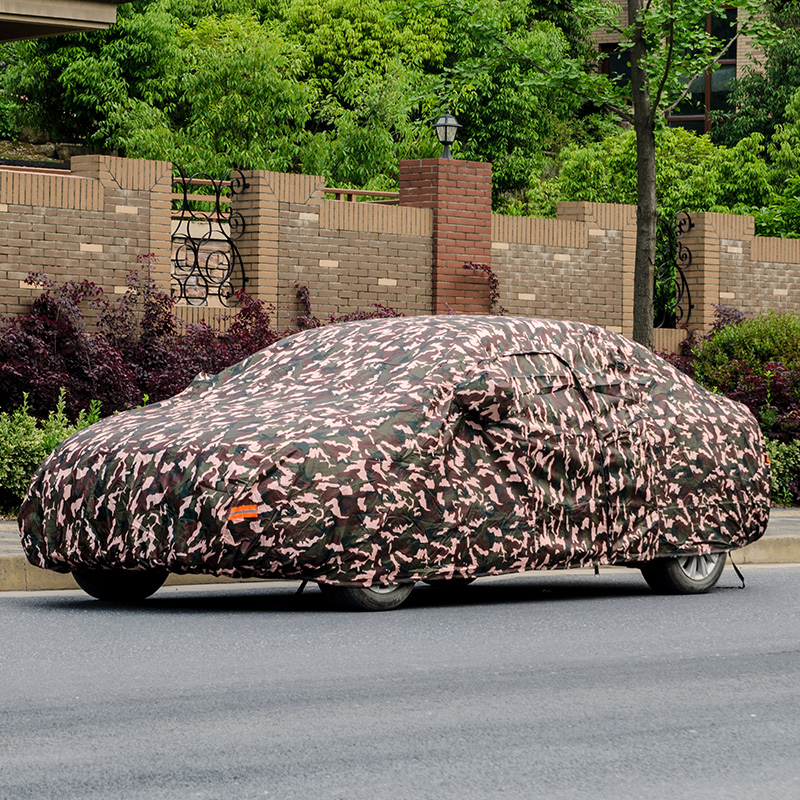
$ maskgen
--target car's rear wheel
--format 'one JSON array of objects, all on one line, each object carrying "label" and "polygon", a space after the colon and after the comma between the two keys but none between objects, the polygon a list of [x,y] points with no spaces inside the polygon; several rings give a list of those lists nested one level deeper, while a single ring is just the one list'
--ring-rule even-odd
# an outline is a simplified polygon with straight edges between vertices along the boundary
[{"label": "car's rear wheel", "polygon": [[653,590],[660,593],[673,594],[696,594],[708,592],[717,584],[725,565],[726,553],[691,556],[681,556],[654,560],[640,565],[642,575]]},{"label": "car's rear wheel", "polygon": [[406,600],[413,588],[413,584],[398,584],[387,586],[359,587],[341,586],[319,583],[320,589],[327,598],[337,606],[348,610],[371,611],[385,611],[397,608]]},{"label": "car's rear wheel", "polygon": [[157,591],[167,579],[168,571],[159,569],[144,570],[99,569],[82,569],[73,571],[73,576],[81,589],[91,596],[103,601],[119,603],[134,603],[142,601]]}]

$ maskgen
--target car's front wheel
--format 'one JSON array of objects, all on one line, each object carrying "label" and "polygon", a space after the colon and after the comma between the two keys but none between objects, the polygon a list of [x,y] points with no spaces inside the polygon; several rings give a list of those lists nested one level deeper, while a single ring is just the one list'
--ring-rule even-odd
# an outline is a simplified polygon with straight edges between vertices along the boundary
[{"label": "car's front wheel", "polygon": [[91,596],[103,601],[119,603],[134,603],[142,601],[157,591],[166,580],[168,572],[162,569],[144,570],[98,569],[82,569],[73,571],[73,576],[81,589]]},{"label": "car's front wheel", "polygon": [[696,594],[708,592],[717,584],[725,565],[726,553],[664,558],[640,564],[642,575],[653,590],[660,593],[673,594]]},{"label": "car's front wheel", "polygon": [[413,588],[413,584],[398,584],[387,586],[357,587],[332,585],[319,582],[319,587],[325,596],[335,605],[348,610],[371,611],[385,611],[397,608],[406,600]]}]

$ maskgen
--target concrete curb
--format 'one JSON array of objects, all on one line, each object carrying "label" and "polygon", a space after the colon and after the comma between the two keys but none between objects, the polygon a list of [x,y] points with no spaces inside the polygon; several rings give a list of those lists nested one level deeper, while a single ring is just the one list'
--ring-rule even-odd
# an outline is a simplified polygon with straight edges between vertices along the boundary
[{"label": "concrete curb", "polygon": [[[41,569],[30,564],[23,554],[1,554],[0,559],[0,591],[38,591],[75,589],[79,588],[70,574],[63,574]],[[732,553],[733,560],[737,565],[764,564],[783,564],[800,563],[800,536],[767,536],[756,542]],[[230,578],[201,575],[169,575],[165,586],[215,584],[241,582]]]},{"label": "concrete curb", "polygon": [[735,564],[781,564],[800,563],[800,536],[779,536],[766,536],[756,542],[738,550],[732,552],[731,556]]},{"label": "concrete curb", "polygon": [[[42,569],[30,564],[24,555],[1,555],[0,560],[0,591],[34,591],[80,589],[71,574],[64,574]],[[170,575],[164,586],[215,584],[245,582],[255,580],[239,581],[231,578],[202,575]]]}]

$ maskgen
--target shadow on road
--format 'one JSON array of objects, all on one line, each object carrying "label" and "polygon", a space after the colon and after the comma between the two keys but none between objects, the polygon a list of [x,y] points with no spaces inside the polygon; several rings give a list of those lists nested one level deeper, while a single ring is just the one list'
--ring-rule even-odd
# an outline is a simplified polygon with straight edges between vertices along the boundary
[{"label": "shadow on road", "polygon": [[[550,573],[501,580],[487,579],[459,589],[435,588],[419,583],[404,605],[394,613],[428,608],[465,607],[527,603],[539,605],[572,602],[589,604],[593,601],[640,597],[644,600],[657,598],[635,571],[602,575]],[[137,605],[113,605],[77,595],[39,597],[38,602],[48,605],[90,611],[108,611],[111,607],[127,613],[162,614],[187,613],[316,613],[359,614],[337,609],[324,597],[315,584],[310,583],[302,594],[298,595],[295,586],[243,583],[209,587],[165,587],[152,597]],[[722,582],[708,597],[739,587],[724,577]],[[675,598],[675,602],[695,598]]]}]

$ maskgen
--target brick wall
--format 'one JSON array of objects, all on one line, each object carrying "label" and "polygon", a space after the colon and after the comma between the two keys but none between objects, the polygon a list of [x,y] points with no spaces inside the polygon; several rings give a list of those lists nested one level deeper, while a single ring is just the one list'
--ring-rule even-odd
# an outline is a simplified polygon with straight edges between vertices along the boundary
[{"label": "brick wall", "polygon": [[[250,188],[236,200],[235,208],[245,215],[245,231],[238,243],[248,272],[248,291],[258,287],[258,296],[277,306],[279,326],[289,325],[303,310],[297,299],[295,284],[307,285],[310,291],[313,313],[322,319],[335,315],[369,309],[372,303],[381,303],[409,315],[430,314],[432,306],[432,212],[426,209],[324,200],[324,178],[257,171],[245,173]],[[259,201],[267,213],[259,215]]]},{"label": "brick wall", "polygon": [[714,304],[728,305],[752,313],[764,312],[772,309],[780,311],[800,309],[800,240],[755,236],[753,217],[708,213],[691,215],[695,226],[683,239],[692,254],[692,264],[687,276],[694,306],[692,321],[695,325],[705,327],[713,321]]},{"label": "brick wall", "polygon": [[[278,326],[288,326],[303,310],[296,297],[296,283],[309,287],[314,314],[321,318],[368,309],[376,301],[409,315],[490,310],[487,276],[463,270],[464,260],[489,264],[499,279],[500,303],[510,314],[579,320],[631,335],[636,210],[629,206],[582,203],[560,203],[556,220],[489,215],[490,171],[474,164],[439,159],[406,163],[400,206],[326,200],[323,178],[261,171],[247,174],[249,188],[233,202],[245,220],[244,235],[237,241],[245,264],[250,293],[276,306]],[[0,171],[0,313],[25,312],[37,290],[22,284],[29,270],[43,270],[58,280],[92,279],[111,294],[124,290],[127,273],[137,267],[136,255],[154,251],[159,259],[153,275],[165,288],[169,286],[171,166],[167,163],[90,156],[73,159],[72,173]],[[713,320],[714,304],[728,304],[751,312],[800,308],[800,241],[755,237],[752,218],[709,213],[693,215],[694,227],[682,239],[693,255],[687,278],[693,301],[692,326],[705,327]],[[214,319],[219,309],[195,308],[178,311],[187,319]],[[661,339],[675,346],[674,334]]]},{"label": "brick wall", "polygon": [[557,220],[496,216],[493,220],[493,267],[500,281],[500,304],[514,315],[567,319],[600,325],[630,336],[632,332],[633,266],[635,243],[635,209],[631,206],[588,203],[560,203]]},{"label": "brick wall", "polygon": [[137,256],[149,252],[157,254],[152,276],[168,287],[170,271],[170,219],[171,165],[166,162],[139,161],[100,156],[73,157],[71,173],[59,173],[55,171],[28,172],[0,167],[0,217],[4,223],[0,229],[0,315],[25,312],[38,290],[23,283],[29,271],[43,271],[55,279],[92,280],[110,294],[124,290],[127,273],[137,268]]}]

